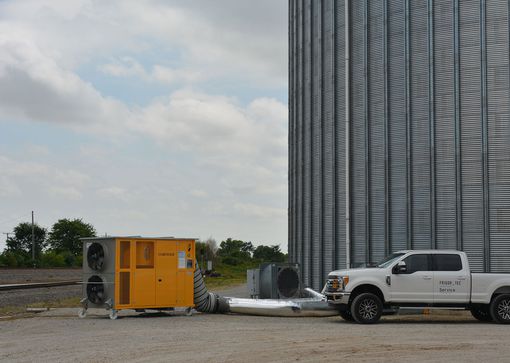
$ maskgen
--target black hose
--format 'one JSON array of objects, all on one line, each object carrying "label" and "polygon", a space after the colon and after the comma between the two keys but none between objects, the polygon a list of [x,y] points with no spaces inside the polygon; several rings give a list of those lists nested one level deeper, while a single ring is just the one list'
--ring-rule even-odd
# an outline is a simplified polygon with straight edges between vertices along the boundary
[{"label": "black hose", "polygon": [[194,274],[194,299],[195,309],[200,312],[209,313],[228,313],[230,309],[228,301],[224,298],[214,293],[208,291],[203,278],[202,273],[199,267],[197,262],[195,262],[196,268]]}]

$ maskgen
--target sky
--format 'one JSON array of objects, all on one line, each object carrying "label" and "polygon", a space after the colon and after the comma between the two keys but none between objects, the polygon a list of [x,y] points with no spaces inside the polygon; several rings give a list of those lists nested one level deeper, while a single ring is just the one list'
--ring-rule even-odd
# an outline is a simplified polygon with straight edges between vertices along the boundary
[{"label": "sky", "polygon": [[[205,239],[212,237],[219,242],[230,237],[267,245],[279,244],[285,252],[287,245],[287,0],[192,0],[111,0],[0,0],[0,233],[11,232],[18,223],[29,221],[32,209],[38,224],[48,229],[60,218],[80,218],[94,226],[100,235],[182,236]],[[6,235],[0,236],[0,250],[4,248]]]}]

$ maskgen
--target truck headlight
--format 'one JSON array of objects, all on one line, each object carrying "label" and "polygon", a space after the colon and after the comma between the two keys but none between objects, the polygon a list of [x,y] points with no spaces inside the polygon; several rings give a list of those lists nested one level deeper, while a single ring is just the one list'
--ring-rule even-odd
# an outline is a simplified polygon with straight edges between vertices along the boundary
[{"label": "truck headlight", "polygon": [[349,277],[347,276],[330,276],[327,281],[326,284],[325,289],[324,287],[325,292],[333,292],[331,293],[344,291],[345,288],[349,281]]}]

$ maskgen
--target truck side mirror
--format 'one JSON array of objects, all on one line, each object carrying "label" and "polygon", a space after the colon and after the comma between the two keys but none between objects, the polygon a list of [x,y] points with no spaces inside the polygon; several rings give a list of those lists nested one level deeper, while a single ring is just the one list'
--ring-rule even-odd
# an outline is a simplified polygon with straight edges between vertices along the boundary
[{"label": "truck side mirror", "polygon": [[393,269],[393,273],[395,274],[399,274],[406,273],[407,271],[407,266],[405,262],[404,261],[400,261]]}]

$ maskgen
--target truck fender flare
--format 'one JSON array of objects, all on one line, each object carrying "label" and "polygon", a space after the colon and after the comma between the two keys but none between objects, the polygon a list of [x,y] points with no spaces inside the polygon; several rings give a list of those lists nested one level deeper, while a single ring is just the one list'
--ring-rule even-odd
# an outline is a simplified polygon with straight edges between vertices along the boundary
[{"label": "truck fender flare", "polygon": [[384,289],[379,286],[379,284],[373,281],[365,281],[362,283],[357,284],[352,287],[351,288],[351,300],[357,295],[359,291],[363,291],[370,292],[371,290],[375,290],[379,296],[383,298],[383,303],[389,300],[389,296],[384,295]]}]

